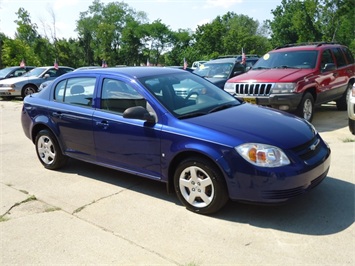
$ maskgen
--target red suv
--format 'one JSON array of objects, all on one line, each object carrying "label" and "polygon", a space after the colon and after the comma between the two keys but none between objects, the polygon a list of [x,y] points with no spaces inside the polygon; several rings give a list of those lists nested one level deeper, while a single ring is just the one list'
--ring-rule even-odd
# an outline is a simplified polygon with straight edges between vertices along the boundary
[{"label": "red suv", "polygon": [[252,103],[263,105],[290,112],[293,112],[309,121],[312,120],[315,106],[331,101],[335,101],[339,110],[347,110],[347,98],[355,78],[355,69],[354,58],[349,49],[343,45],[332,43],[313,43],[311,44],[291,44],[277,48],[264,55],[248,72],[230,79],[225,84],[224,89],[234,95],[241,100]]}]

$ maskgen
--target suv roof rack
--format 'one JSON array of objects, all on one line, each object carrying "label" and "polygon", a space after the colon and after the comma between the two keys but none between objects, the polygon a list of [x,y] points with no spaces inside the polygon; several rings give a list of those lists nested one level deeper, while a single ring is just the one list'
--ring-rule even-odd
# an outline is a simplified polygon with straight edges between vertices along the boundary
[{"label": "suv roof rack", "polygon": [[[225,55],[219,56],[215,59],[231,58],[235,58],[242,57],[242,55],[240,54],[236,55]],[[246,58],[250,58],[254,57],[255,59],[255,57],[259,58],[260,56],[256,54],[246,54],[246,56],[245,54]]]},{"label": "suv roof rack", "polygon": [[305,42],[303,43],[297,43],[287,44],[280,46],[276,47],[274,50],[280,49],[283,48],[299,46],[314,45],[317,47],[324,45],[340,45],[339,43],[333,42]]}]

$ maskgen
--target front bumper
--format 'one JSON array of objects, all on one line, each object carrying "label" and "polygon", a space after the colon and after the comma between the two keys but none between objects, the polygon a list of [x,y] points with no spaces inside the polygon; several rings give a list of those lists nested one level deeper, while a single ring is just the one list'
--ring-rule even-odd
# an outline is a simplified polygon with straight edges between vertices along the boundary
[{"label": "front bumper", "polygon": [[[300,147],[287,152],[288,156],[292,163],[286,166],[274,168],[253,167],[249,162],[239,162],[232,170],[232,176],[227,180],[229,191],[229,195],[232,200],[249,202],[263,204],[282,203],[306,193],[318,185],[327,175],[330,167],[331,157],[331,151],[326,143],[321,141],[315,149],[310,151],[306,146],[301,152]],[[307,149],[307,153],[303,152]]]},{"label": "front bumper", "polygon": [[4,96],[21,96],[21,92],[20,91],[15,89],[16,88],[8,87],[0,87],[0,97],[2,96],[6,97]]},{"label": "front bumper", "polygon": [[258,104],[258,105],[269,106],[275,109],[278,109],[286,111],[295,111],[300,103],[302,98],[302,94],[299,94],[291,93],[289,94],[272,94],[268,96],[256,96],[236,95],[236,96],[239,100],[248,102]]}]

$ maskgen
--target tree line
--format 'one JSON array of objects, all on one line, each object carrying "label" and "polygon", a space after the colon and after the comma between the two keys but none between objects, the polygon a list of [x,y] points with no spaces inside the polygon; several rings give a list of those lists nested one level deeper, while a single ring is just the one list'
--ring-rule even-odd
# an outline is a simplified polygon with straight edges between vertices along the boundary
[{"label": "tree line", "polygon": [[355,54],[355,31],[354,26],[355,0],[282,0],[280,5],[271,11],[274,19],[261,23],[246,15],[239,15],[231,11],[222,16],[218,16],[211,22],[197,27],[195,31],[187,29],[172,30],[159,19],[149,23],[146,12],[136,11],[124,2],[112,2],[105,4],[98,0],[94,0],[86,11],[81,12],[75,26],[77,38],[57,38],[56,34],[55,15],[52,11],[53,22],[43,35],[39,34],[37,25],[31,21],[30,13],[20,7],[16,13],[18,19],[14,21],[17,25],[15,37],[11,39],[0,32],[0,68],[17,65],[23,60],[29,65],[39,66],[52,65],[55,59],[61,65],[70,66],[76,68],[82,66],[101,65],[104,60],[108,66],[124,65],[131,66],[149,63],[155,65],[183,65],[184,59],[191,63],[198,60],[207,60],[228,54],[241,54],[242,48],[246,53],[262,55],[275,47],[291,43],[314,42],[336,42],[348,46]]}]

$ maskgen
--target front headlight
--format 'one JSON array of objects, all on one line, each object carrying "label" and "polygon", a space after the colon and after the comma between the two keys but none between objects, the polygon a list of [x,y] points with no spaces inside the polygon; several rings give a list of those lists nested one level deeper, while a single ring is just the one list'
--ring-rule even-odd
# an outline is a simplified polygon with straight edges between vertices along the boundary
[{"label": "front headlight", "polygon": [[282,150],[274,146],[265,144],[255,143],[247,143],[239,146],[235,147],[236,151],[247,161],[254,165],[264,167],[277,167],[284,166],[290,164],[290,160],[288,158]]},{"label": "front headlight", "polygon": [[272,93],[277,94],[290,93],[294,92],[296,85],[295,83],[275,83],[275,84],[272,90]]},{"label": "front headlight", "polygon": [[230,94],[234,94],[235,93],[235,89],[234,85],[236,84],[232,83],[227,83],[229,82],[225,83],[224,88],[224,90],[230,93]]}]

